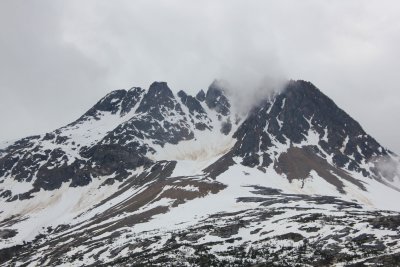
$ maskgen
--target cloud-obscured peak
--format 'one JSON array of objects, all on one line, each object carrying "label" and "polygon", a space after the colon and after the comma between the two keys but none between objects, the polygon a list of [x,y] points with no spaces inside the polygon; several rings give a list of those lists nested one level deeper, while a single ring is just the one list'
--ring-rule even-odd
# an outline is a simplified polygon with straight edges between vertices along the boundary
[{"label": "cloud-obscured peak", "polygon": [[400,54],[398,50],[400,39],[400,5],[398,1],[321,1],[317,0],[251,1],[224,0],[220,1],[180,1],[176,0],[140,1],[117,0],[59,1],[46,0],[38,2],[7,0],[0,2],[0,120],[3,125],[0,140],[49,130],[73,120],[110,90],[135,86],[148,87],[153,81],[164,80],[175,91],[182,89],[196,92],[200,89],[205,89],[214,78],[228,80],[235,92],[249,96],[262,92],[277,80],[302,79],[311,81],[315,84],[364,125],[367,131],[396,151],[400,151],[400,146],[397,141],[398,124],[391,122],[400,120],[398,84],[399,84]]}]

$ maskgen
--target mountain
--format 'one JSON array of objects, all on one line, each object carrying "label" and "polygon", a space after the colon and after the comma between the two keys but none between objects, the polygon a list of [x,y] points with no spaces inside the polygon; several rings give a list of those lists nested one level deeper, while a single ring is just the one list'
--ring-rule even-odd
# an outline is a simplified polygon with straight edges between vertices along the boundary
[{"label": "mountain", "polygon": [[136,87],[109,93],[73,123],[49,133],[0,144],[0,265],[5,266],[138,266],[149,265],[194,266],[323,266],[362,266],[382,264],[395,267],[400,260],[400,207],[397,201],[400,195],[399,157],[367,134],[359,124],[309,81],[288,81],[282,90],[273,92],[258,101],[248,113],[241,115],[227,89],[214,81],[206,92],[202,90],[193,97],[182,90],[175,94],[165,82],[154,82],[147,90]]}]

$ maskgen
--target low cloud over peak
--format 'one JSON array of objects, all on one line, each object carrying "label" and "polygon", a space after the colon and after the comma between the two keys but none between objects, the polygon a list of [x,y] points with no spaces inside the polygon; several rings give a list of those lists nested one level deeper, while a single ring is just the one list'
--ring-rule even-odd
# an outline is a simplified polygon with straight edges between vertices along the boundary
[{"label": "low cloud over peak", "polygon": [[47,131],[72,121],[105,94],[114,89],[136,86],[146,87],[156,80],[166,80],[174,91],[185,89],[193,93],[206,88],[215,77],[228,81],[235,94],[256,97],[278,81],[290,79],[303,79],[313,82],[363,125],[365,129],[381,142],[396,152],[400,151],[397,135],[399,118],[398,91],[400,62],[398,48],[400,40],[400,4],[396,1],[340,1],[335,3],[311,0],[301,1],[203,1],[195,3],[184,1],[90,1],[44,1],[34,3],[22,1],[2,1],[0,5],[1,36],[0,49],[0,120],[2,124],[1,140]]}]

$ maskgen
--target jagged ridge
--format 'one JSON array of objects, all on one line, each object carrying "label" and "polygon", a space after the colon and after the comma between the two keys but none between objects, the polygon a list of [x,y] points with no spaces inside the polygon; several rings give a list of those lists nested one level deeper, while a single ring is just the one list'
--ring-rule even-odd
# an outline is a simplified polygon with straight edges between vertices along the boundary
[{"label": "jagged ridge", "polygon": [[[396,227],[384,239],[379,231],[371,231],[370,236],[351,236],[357,240],[375,242],[376,247],[355,257],[345,251],[352,241],[342,240],[341,231],[349,236],[349,228],[341,229],[340,225],[346,222],[339,210],[346,210],[346,218],[362,226],[365,219],[372,225],[373,212],[368,209],[390,203],[385,199],[380,202],[381,193],[390,198],[399,196],[399,178],[395,168],[380,168],[381,163],[399,164],[397,156],[383,147],[365,132],[360,125],[312,84],[304,81],[290,81],[282,91],[272,94],[258,103],[244,119],[237,116],[231,99],[216,81],[205,92],[201,90],[194,98],[181,90],[175,95],[165,82],[155,82],[146,90],[136,87],[129,90],[116,90],[107,95],[75,122],[47,134],[25,138],[7,146],[0,152],[0,197],[4,204],[0,224],[6,229],[0,231],[3,250],[8,255],[4,260],[21,260],[27,264],[54,265],[63,263],[86,264],[91,263],[96,265],[107,262],[128,264],[135,259],[141,264],[151,259],[160,264],[163,257],[173,262],[179,262],[176,248],[188,246],[186,254],[196,263],[201,249],[211,250],[206,254],[213,259],[208,264],[224,263],[228,259],[239,259],[239,250],[246,250],[246,264],[260,263],[268,253],[264,250],[277,242],[284,247],[299,242],[306,247],[307,228],[297,227],[300,220],[308,218],[315,211],[325,215],[315,223],[325,224],[327,213],[336,219],[336,241],[346,243],[321,250],[324,255],[340,255],[360,260],[372,251],[379,256],[399,250],[398,245],[391,245],[387,238],[397,239]],[[282,219],[286,223],[296,223],[296,231],[282,230],[279,234],[261,231],[266,225],[256,226],[268,217],[273,225]],[[381,211],[377,215],[380,220],[399,225],[396,212],[388,213]],[[311,245],[328,244],[325,230],[318,230],[318,239]],[[320,260],[316,264],[324,264],[324,257],[309,254],[302,263],[313,264],[311,258],[316,257]],[[200,236],[195,238],[181,228],[194,229]],[[181,157],[192,150],[204,156]],[[299,251],[287,252],[291,264]],[[28,225],[39,225],[30,233],[24,232]],[[255,246],[261,248],[262,254],[248,252]],[[151,231],[151,242],[142,236]],[[191,241],[190,245],[169,238]],[[72,238],[73,248],[64,246]],[[340,262],[344,259],[334,256],[334,261]],[[38,257],[28,251],[39,251]],[[119,245],[109,247],[108,241]],[[22,241],[32,242],[21,246]],[[223,244],[233,244],[231,249]],[[273,250],[274,255],[283,251]],[[160,225],[166,228],[160,233]],[[38,228],[47,227],[47,232]]]}]

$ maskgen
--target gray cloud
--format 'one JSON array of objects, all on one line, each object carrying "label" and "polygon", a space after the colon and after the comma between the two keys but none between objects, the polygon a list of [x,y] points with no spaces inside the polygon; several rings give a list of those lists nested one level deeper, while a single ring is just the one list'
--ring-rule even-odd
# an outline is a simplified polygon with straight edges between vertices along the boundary
[{"label": "gray cloud", "polygon": [[301,79],[310,80],[364,126],[365,130],[394,151],[400,152],[398,139],[400,112],[398,85],[400,81],[400,54],[398,50],[400,39],[400,4],[396,1],[239,1],[234,0],[218,1],[62,1],[10,1],[0,2],[0,120],[2,127],[0,140],[48,131],[74,120],[106,93],[113,89],[135,86],[147,87],[153,80],[166,80],[174,90],[184,89],[194,92],[209,85],[216,78],[228,80],[242,95],[256,95],[250,88],[258,88],[268,77]]}]

